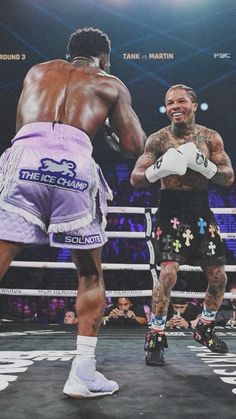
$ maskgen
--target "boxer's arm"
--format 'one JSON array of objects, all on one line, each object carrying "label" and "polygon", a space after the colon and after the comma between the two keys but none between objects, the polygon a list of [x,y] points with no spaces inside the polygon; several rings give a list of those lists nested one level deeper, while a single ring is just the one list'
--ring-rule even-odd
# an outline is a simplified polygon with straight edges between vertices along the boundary
[{"label": "boxer's arm", "polygon": [[37,64],[30,68],[25,77],[23,83],[22,89],[19,100],[17,105],[16,120],[16,134],[23,125],[22,114],[21,104],[24,103],[24,95],[25,87],[27,87],[27,85],[31,80],[31,75],[34,74],[35,68],[37,71],[38,66],[42,65],[41,64]]},{"label": "boxer's arm", "polygon": [[187,167],[187,163],[185,158],[182,153],[175,149],[171,147],[163,154],[162,148],[162,142],[159,138],[157,133],[150,136],[147,141],[144,153],[138,160],[131,175],[131,185],[137,188],[140,187],[146,187],[160,179],[170,175],[179,175],[181,176],[185,174]]},{"label": "boxer's arm", "polygon": [[150,186],[150,183],[146,177],[145,173],[148,168],[155,164],[156,160],[160,157],[162,153],[162,149],[161,142],[157,134],[156,133],[149,136],[146,142],[144,152],[138,159],[131,174],[130,182],[133,187],[138,188],[146,187]]},{"label": "boxer's arm", "polygon": [[212,148],[210,156],[210,160],[217,166],[217,172],[211,180],[215,183],[226,186],[230,186],[234,181],[234,171],[232,167],[231,161],[229,157],[224,148],[224,144],[222,139],[220,135],[215,131],[213,133],[212,143],[211,141]]},{"label": "boxer's arm", "polygon": [[234,172],[229,157],[225,151],[223,141],[220,135],[216,131],[212,131],[211,135],[209,139],[209,148],[210,154],[209,159],[197,148],[195,144],[191,142],[182,145],[177,149],[182,152],[186,158],[188,167],[189,168],[201,174],[209,180],[211,180],[215,183],[223,185],[228,186],[232,184],[234,180]]},{"label": "boxer's arm", "polygon": [[125,157],[129,158],[137,158],[143,153],[146,136],[142,128],[139,120],[137,116],[132,108],[131,99],[130,93],[126,87],[120,80],[116,79],[115,82],[118,92],[117,96],[116,101],[113,106],[109,116],[109,120],[112,131],[116,134],[119,139],[119,144],[120,150]]},{"label": "boxer's arm", "polygon": [[21,113],[21,101],[23,94],[23,90],[22,90],[18,103],[17,107],[16,118],[16,134],[22,126],[23,125]]}]

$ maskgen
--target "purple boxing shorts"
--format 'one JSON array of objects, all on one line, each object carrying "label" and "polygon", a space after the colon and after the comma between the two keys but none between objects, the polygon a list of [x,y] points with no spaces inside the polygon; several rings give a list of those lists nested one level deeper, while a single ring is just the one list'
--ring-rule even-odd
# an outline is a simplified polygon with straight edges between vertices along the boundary
[{"label": "purple boxing shorts", "polygon": [[77,248],[94,248],[102,246],[107,240],[105,232],[107,205],[107,200],[112,200],[112,193],[105,180],[99,167],[92,158],[92,147],[89,137],[82,131],[74,127],[63,124],[41,123],[32,123],[22,127],[13,139],[11,147],[5,151],[0,160],[0,239],[27,244],[44,244],[50,242],[51,246]]}]

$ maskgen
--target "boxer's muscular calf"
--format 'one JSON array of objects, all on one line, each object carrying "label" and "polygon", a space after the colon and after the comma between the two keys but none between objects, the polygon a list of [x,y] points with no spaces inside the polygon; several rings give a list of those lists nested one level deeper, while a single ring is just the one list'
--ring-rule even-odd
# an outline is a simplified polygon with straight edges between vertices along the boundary
[{"label": "boxer's muscular calf", "polygon": [[159,280],[154,284],[152,300],[152,311],[154,315],[163,316],[167,315],[168,308],[169,306],[171,289],[173,288],[176,282],[177,278],[177,273],[179,265],[177,262],[163,262],[161,265],[161,270]]},{"label": "boxer's muscular calf", "polygon": [[85,336],[97,336],[101,325],[105,302],[105,291],[101,266],[101,248],[95,248],[97,249],[83,250],[73,250],[72,255],[72,259],[76,266],[78,274],[78,292],[76,302],[76,311],[78,318],[78,334]]},{"label": "boxer's muscular calf", "polygon": [[217,311],[219,308],[223,300],[226,285],[227,281],[227,277],[225,271],[224,266],[210,266],[206,268],[202,268],[208,280],[208,286],[206,291],[205,300],[205,305],[207,309]]}]

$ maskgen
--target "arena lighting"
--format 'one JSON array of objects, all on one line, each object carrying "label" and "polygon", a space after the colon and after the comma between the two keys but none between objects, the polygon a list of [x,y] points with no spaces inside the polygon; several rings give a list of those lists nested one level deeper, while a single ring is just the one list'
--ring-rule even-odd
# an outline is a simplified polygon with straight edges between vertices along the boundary
[{"label": "arena lighting", "polygon": [[159,112],[163,114],[166,113],[166,107],[164,106],[160,106],[159,108]]},{"label": "arena lighting", "polygon": [[202,111],[204,111],[208,110],[208,104],[206,103],[201,103],[200,107]]}]

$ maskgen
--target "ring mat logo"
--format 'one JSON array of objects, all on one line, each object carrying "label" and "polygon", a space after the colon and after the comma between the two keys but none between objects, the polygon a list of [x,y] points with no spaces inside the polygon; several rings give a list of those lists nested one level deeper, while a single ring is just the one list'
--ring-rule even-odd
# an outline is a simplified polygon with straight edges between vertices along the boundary
[{"label": "ring mat logo", "polygon": [[18,376],[17,374],[27,371],[28,367],[34,364],[35,361],[71,361],[75,355],[76,351],[66,351],[53,350],[49,351],[23,351],[25,352],[17,351],[0,351],[0,392],[7,388],[9,384],[17,380]]},{"label": "ring mat logo", "polygon": [[232,390],[232,393],[236,395],[236,353],[229,353],[221,354],[212,352],[208,349],[204,347],[194,346],[187,346],[193,353],[194,351],[196,356],[201,358],[204,363],[208,364],[208,367],[214,367],[213,372],[221,377],[219,377],[225,384],[230,384],[235,386]]}]

